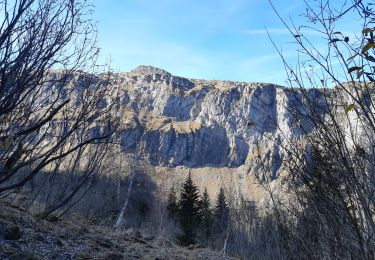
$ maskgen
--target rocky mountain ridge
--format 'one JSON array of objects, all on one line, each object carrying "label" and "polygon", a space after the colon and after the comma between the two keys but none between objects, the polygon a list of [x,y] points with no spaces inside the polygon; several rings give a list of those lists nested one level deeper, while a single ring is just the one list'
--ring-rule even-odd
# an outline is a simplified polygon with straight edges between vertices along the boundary
[{"label": "rocky mountain ridge", "polygon": [[[299,140],[313,128],[310,122],[305,122],[291,115],[290,111],[298,108],[302,98],[301,94],[294,90],[268,83],[250,83],[226,81],[189,79],[175,76],[164,70],[149,66],[140,66],[130,72],[117,74],[117,83],[115,87],[118,91],[121,104],[121,143],[124,151],[139,154],[146,158],[154,165],[173,167],[177,166],[196,167],[238,167],[247,165],[250,172],[256,171],[259,166],[259,160],[263,161],[268,168],[271,177],[275,178],[279,173],[283,156],[279,149],[280,142],[287,138]],[[316,100],[317,106],[321,105],[322,114],[326,106],[323,101],[326,94],[319,90],[312,89],[307,91],[309,96]]]}]

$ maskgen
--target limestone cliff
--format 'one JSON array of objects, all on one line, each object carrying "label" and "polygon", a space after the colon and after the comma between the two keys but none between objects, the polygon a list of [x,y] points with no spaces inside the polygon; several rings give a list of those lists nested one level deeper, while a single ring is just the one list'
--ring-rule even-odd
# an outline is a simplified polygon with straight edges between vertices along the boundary
[{"label": "limestone cliff", "polygon": [[[272,84],[264,83],[249,83],[225,81],[213,81],[190,79],[175,76],[163,70],[149,66],[141,66],[128,73],[121,73],[117,75],[119,99],[121,103],[121,144],[125,152],[140,153],[154,165],[174,167],[178,165],[190,167],[238,167],[246,164],[250,171],[256,171],[260,164],[253,161],[260,160],[266,163],[272,178],[278,176],[283,156],[274,140],[282,143],[286,137],[298,140],[305,134],[312,130],[312,126],[290,114],[290,110],[297,109],[301,98],[301,94],[289,89]],[[308,91],[308,95],[317,99],[317,107],[324,93],[313,89]],[[321,109],[323,114],[325,108],[323,104]]]}]

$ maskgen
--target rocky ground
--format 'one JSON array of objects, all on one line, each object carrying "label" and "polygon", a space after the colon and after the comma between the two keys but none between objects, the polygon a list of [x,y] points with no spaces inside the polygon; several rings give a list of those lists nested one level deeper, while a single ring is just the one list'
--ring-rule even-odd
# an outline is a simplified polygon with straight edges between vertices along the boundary
[{"label": "rocky ground", "polygon": [[8,202],[0,201],[0,259],[104,259],[192,259],[231,259],[217,252],[213,252],[208,249],[197,246],[192,246],[185,248],[180,247],[169,241],[163,239],[143,237],[136,232],[114,231],[108,227],[92,225],[79,218],[73,218],[66,220],[60,220],[52,218],[48,220],[42,220],[21,209],[10,204]]}]

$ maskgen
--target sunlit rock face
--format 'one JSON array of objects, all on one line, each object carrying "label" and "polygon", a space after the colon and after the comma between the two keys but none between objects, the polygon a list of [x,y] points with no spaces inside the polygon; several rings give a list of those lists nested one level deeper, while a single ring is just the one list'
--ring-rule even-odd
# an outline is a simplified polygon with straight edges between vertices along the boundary
[{"label": "sunlit rock face", "polygon": [[[283,154],[280,150],[280,143],[289,138],[300,140],[306,134],[313,130],[312,124],[303,118],[299,119],[292,115],[294,110],[299,110],[302,94],[295,91],[272,84],[262,83],[248,83],[224,81],[210,81],[184,78],[175,76],[163,70],[149,66],[141,66],[128,73],[122,73],[118,75],[118,82],[116,86],[119,90],[122,109],[121,139],[122,147],[125,152],[137,153],[149,159],[152,164],[161,166],[214,167],[236,167],[247,165],[251,173],[258,170],[260,160],[268,167],[270,177],[275,178],[279,173],[281,165]],[[320,113],[324,114],[325,104],[320,102],[324,94],[317,90],[309,90],[307,95],[316,99]]]}]

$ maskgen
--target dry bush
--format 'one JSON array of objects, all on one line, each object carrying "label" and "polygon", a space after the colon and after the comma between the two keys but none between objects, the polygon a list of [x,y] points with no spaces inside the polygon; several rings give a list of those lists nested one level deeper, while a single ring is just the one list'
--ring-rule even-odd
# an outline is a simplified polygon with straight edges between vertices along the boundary
[{"label": "dry bush", "polygon": [[[89,183],[98,172],[109,142],[116,128],[116,124],[113,116],[117,105],[109,102],[109,97],[117,95],[109,89],[113,80],[112,74],[100,74],[101,67],[95,66],[98,53],[96,46],[96,30],[90,19],[91,7],[86,1],[60,0],[20,0],[18,1],[2,1],[0,7],[1,16],[0,25],[0,196],[7,196],[31,181],[41,172],[49,172],[49,193],[46,206],[40,215],[45,216],[64,206],[73,198],[77,199],[78,191]],[[55,180],[60,172],[64,172],[69,177],[57,187]]]},{"label": "dry bush", "polygon": [[[374,62],[373,27],[375,15],[372,9],[372,3],[367,1],[348,1],[343,4],[320,0],[311,3],[305,2],[307,24],[298,26],[293,23],[289,24],[279,16],[290,33],[298,47],[300,58],[296,67],[290,65],[280,51],[288,76],[288,84],[298,95],[293,106],[287,108],[291,119],[299,123],[300,128],[306,136],[304,141],[297,144],[288,138],[288,145],[283,145],[284,157],[284,168],[287,173],[284,179],[287,187],[288,196],[274,198],[274,205],[283,245],[290,258],[350,258],[373,259],[375,247],[374,204],[374,157],[375,116],[374,101],[374,73],[372,66]],[[339,31],[340,22],[349,15],[358,18],[362,23],[354,35]],[[320,36],[326,43],[326,49],[317,48],[311,36],[311,32]],[[313,131],[309,130],[306,126],[313,126]]]}]

